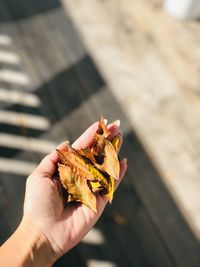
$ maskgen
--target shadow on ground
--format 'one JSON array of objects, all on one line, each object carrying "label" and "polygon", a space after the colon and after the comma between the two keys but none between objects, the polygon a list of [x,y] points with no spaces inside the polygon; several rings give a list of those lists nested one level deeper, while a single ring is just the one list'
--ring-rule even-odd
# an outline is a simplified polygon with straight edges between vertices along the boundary
[{"label": "shadow on ground", "polygon": [[25,19],[29,17],[47,12],[52,10],[60,6],[60,1],[58,0],[54,0],[40,1],[36,0],[36,1],[16,0],[15,1],[11,0],[0,0],[0,23],[10,22]]}]

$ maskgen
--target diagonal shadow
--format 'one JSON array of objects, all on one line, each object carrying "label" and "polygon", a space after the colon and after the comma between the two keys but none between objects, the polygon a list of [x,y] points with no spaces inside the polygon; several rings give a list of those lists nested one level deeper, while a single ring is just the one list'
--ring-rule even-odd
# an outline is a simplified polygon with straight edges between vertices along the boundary
[{"label": "diagonal shadow", "polygon": [[32,1],[20,0],[14,0],[16,1],[10,0],[0,0],[0,23],[3,23],[13,21],[17,21],[23,19],[49,11],[56,8],[60,6],[60,1],[58,0],[48,0],[44,1],[36,0]]},{"label": "diagonal shadow", "polygon": [[[48,118],[52,126],[57,122],[61,121],[61,120],[78,107],[86,100],[93,95],[101,91],[105,84],[102,78],[99,74],[91,58],[87,55],[74,65],[58,74],[35,91],[35,95],[37,95],[41,101],[41,106],[37,107],[33,107],[21,104],[10,104],[5,106],[4,110],[11,111],[24,114],[41,115],[46,118]],[[0,132],[7,133],[29,137],[38,137],[46,132],[44,130],[31,128],[25,125],[13,125],[3,122],[5,123],[0,123]],[[1,154],[5,157],[13,157],[20,153],[20,149],[9,148],[2,144],[0,147]]]},{"label": "diagonal shadow", "polygon": [[[3,109],[17,112],[38,115],[42,114],[47,117],[53,123],[60,120],[70,112],[77,108],[83,101],[99,91],[106,85],[99,73],[93,61],[89,55],[86,55],[75,64],[57,74],[39,88],[36,89],[34,94],[40,98],[42,104],[41,107],[32,107],[27,105],[19,104],[12,104],[8,105]],[[3,127],[1,129],[2,131],[7,128]]]},{"label": "diagonal shadow", "polygon": [[64,117],[70,112],[79,106],[84,100],[88,99],[91,95],[95,94],[102,89],[105,84],[96,67],[93,61],[90,56],[87,55],[74,65],[73,65],[68,69],[60,73],[55,77],[46,83],[40,88],[35,92],[40,98],[43,103],[41,113],[46,115],[50,120],[53,124]]}]

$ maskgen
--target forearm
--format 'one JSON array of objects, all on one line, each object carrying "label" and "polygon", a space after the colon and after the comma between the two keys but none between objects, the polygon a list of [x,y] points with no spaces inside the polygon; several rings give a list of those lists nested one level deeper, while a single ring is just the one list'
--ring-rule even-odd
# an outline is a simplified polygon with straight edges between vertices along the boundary
[{"label": "forearm", "polygon": [[12,236],[0,247],[0,266],[5,267],[9,266],[10,267],[47,267],[51,266],[56,259],[53,251],[47,239],[37,228],[31,227],[29,223],[23,220],[19,226]]}]

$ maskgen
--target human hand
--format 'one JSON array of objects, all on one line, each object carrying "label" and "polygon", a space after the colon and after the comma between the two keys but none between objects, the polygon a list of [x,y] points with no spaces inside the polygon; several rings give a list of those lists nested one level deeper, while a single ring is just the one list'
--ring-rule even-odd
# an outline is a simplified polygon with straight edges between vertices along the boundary
[{"label": "human hand", "polygon": [[[50,249],[53,253],[52,258],[56,259],[76,245],[87,233],[96,222],[100,216],[107,202],[103,196],[98,195],[97,198],[97,213],[96,213],[83,204],[69,204],[66,206],[63,205],[63,200],[62,191],[59,182],[55,179],[54,175],[59,158],[56,151],[54,151],[43,159],[39,165],[27,179],[26,188],[24,207],[24,215],[22,221],[22,226],[31,228],[31,231],[37,229],[51,247]],[[92,144],[93,138],[99,123],[95,123],[84,132],[81,136],[72,146],[77,149],[84,148]],[[122,160],[120,163],[120,180],[124,176],[127,166],[126,160]],[[120,131],[116,124],[112,124],[107,127],[111,130],[111,135],[114,136]],[[59,147],[60,148],[64,147],[64,144]]]}]

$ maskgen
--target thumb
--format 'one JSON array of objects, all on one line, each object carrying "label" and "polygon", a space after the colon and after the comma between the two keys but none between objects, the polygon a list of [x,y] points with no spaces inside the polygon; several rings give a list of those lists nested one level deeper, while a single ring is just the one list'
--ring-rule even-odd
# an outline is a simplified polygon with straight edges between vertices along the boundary
[{"label": "thumb", "polygon": [[58,160],[59,160],[58,155],[56,151],[53,151],[53,152],[44,157],[43,159],[34,171],[33,173],[36,175],[39,175],[46,178],[52,178],[53,175],[56,169],[57,164]]}]

